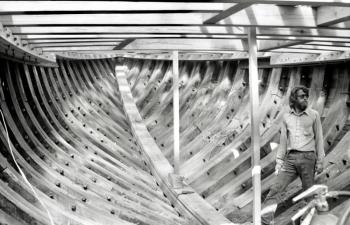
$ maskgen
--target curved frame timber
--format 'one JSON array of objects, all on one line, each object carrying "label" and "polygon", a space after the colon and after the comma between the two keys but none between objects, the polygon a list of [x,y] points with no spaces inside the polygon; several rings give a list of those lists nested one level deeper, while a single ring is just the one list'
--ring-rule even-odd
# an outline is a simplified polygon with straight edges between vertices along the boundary
[{"label": "curved frame timber", "polygon": [[[10,143],[19,164],[51,212],[55,222],[59,224],[89,224],[93,225],[104,224],[192,224],[175,209],[165,195],[148,169],[139,156],[139,147],[136,145],[120,103],[120,95],[111,82],[115,82],[110,63],[101,60],[89,61],[59,61],[59,68],[44,68],[0,59],[1,67],[0,105],[4,115],[10,136]],[[5,130],[1,121],[0,126],[0,168],[4,179],[0,181],[0,206],[0,223],[19,224],[48,224],[46,215],[14,166],[13,161],[9,156]]]},{"label": "curved frame timber", "polygon": [[148,131],[138,110],[131,92],[131,90],[126,77],[126,67],[123,63],[123,59],[118,57],[115,67],[115,74],[118,84],[118,88],[120,92],[123,103],[123,107],[133,130],[133,132],[150,165],[150,167],[156,178],[161,182],[161,186],[164,191],[171,195],[174,201],[178,202],[178,205],[185,209],[196,218],[196,220],[202,224],[210,225],[223,224],[234,224],[219,213],[207,202],[202,198],[189,186],[185,184],[181,187],[175,188],[171,183],[170,178],[175,171],[163,154]]}]

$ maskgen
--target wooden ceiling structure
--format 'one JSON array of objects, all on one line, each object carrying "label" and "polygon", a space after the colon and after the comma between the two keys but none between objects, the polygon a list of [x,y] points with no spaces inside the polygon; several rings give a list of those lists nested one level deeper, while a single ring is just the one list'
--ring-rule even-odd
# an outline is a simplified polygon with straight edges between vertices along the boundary
[{"label": "wooden ceiling structure", "polygon": [[3,27],[0,32],[11,32],[13,36],[29,45],[31,50],[35,50],[44,55],[54,55],[78,58],[93,54],[97,57],[102,55],[111,54],[145,58],[171,59],[171,50],[180,50],[180,59],[226,59],[247,58],[247,49],[248,27],[256,27],[259,57],[271,57],[271,64],[280,64],[342,60],[349,58],[350,46],[350,0],[300,0],[296,1],[280,0],[219,0],[217,1],[191,1],[187,2],[163,1],[1,1],[0,8],[0,22]]}]

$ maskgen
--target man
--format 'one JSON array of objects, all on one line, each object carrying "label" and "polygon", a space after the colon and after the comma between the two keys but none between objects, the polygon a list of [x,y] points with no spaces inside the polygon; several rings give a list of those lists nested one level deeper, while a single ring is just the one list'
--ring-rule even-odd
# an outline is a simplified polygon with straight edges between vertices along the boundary
[{"label": "man", "polygon": [[318,112],[308,107],[308,100],[309,92],[307,88],[303,86],[297,86],[292,89],[289,100],[290,110],[284,114],[281,129],[280,144],[277,152],[275,174],[277,175],[276,182],[272,185],[263,205],[265,206],[262,211],[262,224],[274,224],[274,214],[277,208],[277,204],[281,202],[281,195],[288,185],[298,176],[301,178],[303,191],[314,185],[315,171],[320,174],[323,169],[323,160],[325,155],[324,151],[321,121]]}]

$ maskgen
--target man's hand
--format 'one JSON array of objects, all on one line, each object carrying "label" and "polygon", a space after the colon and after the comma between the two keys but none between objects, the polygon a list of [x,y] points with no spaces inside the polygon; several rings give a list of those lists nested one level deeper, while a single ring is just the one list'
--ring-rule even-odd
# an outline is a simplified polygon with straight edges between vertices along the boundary
[{"label": "man's hand", "polygon": [[322,173],[324,168],[323,163],[324,162],[320,161],[318,163],[317,161],[315,168],[315,172],[318,174]]},{"label": "man's hand", "polygon": [[275,175],[279,175],[278,174],[282,168],[283,162],[283,160],[277,159],[276,162],[275,171]]}]

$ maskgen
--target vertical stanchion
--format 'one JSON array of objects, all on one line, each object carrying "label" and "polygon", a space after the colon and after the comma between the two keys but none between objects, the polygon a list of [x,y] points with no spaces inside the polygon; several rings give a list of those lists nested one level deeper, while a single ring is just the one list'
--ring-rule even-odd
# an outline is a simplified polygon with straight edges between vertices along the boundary
[{"label": "vertical stanchion", "polygon": [[173,61],[173,121],[174,127],[173,125],[174,133],[173,131],[174,145],[174,173],[179,175],[180,153],[180,146],[179,137],[180,139],[179,130],[179,120],[180,122],[179,115],[179,70],[178,65],[179,67],[178,58],[178,51],[173,51],[172,57]]},{"label": "vertical stanchion", "polygon": [[260,141],[259,122],[260,122],[258,109],[259,105],[259,96],[258,75],[257,52],[256,27],[250,27],[248,35],[249,51],[249,80],[250,98],[251,120],[251,134],[252,156],[252,168],[253,190],[254,199],[253,202],[253,219],[254,225],[261,225],[261,178],[260,171],[261,173],[260,160]]}]

